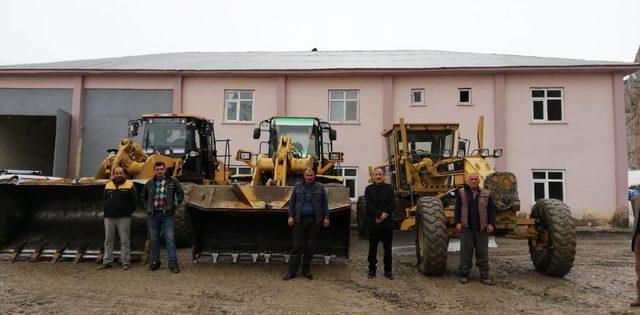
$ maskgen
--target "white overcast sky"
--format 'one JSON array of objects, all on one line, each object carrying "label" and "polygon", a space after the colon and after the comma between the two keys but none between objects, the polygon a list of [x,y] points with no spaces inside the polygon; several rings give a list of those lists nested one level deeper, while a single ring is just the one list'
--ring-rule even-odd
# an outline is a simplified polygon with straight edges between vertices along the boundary
[{"label": "white overcast sky", "polygon": [[316,47],[320,50],[397,50],[402,49],[423,50],[442,50],[632,62],[640,44],[640,0],[574,1],[543,0],[525,1],[400,1],[299,0],[285,1],[270,0],[256,1],[168,1],[60,0],[52,1],[2,0],[0,4],[0,64],[11,64],[68,60],[186,51],[306,51]]}]

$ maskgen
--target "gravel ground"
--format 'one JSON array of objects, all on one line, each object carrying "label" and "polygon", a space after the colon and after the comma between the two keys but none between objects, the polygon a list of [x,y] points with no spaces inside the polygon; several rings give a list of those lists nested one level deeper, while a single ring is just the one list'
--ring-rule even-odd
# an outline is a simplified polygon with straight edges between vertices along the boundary
[{"label": "gravel ground", "polygon": [[[129,272],[117,268],[101,271],[96,270],[97,265],[90,263],[73,264],[65,262],[52,265],[46,262],[0,262],[0,313],[164,313],[387,313],[461,312],[500,313],[522,312],[531,313],[621,313],[633,311],[627,305],[635,296],[634,287],[635,273],[629,233],[581,233],[578,239],[577,255],[574,268],[565,278],[552,278],[535,273],[529,257],[527,242],[521,240],[497,239],[498,248],[490,249],[490,261],[494,285],[488,286],[480,284],[475,268],[472,274],[471,282],[465,285],[459,283],[455,274],[459,258],[458,254],[450,254],[446,275],[439,277],[427,277],[418,273],[415,266],[415,256],[401,255],[394,257],[395,281],[380,276],[369,281],[366,276],[366,259],[367,243],[353,234],[350,261],[312,266],[316,278],[313,282],[300,277],[284,283],[281,279],[287,267],[282,263],[262,264],[240,263],[209,264],[188,262],[189,250],[180,250],[182,273],[173,275],[167,271],[165,263],[157,272],[150,272],[144,266],[136,265]],[[397,238],[408,240],[412,236],[398,233]]]}]

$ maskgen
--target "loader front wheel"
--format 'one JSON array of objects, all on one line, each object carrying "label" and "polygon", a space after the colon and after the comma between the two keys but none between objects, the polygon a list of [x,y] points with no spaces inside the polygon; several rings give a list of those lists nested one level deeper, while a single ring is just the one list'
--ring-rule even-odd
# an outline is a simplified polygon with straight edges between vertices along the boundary
[{"label": "loader front wheel", "polygon": [[187,211],[186,210],[186,202],[191,189],[194,184],[188,183],[181,183],[184,193],[185,197],[182,203],[179,204],[174,213],[174,238],[176,247],[186,247],[191,246],[192,242],[191,226]]},{"label": "loader front wheel", "polygon": [[433,197],[423,197],[418,200],[416,212],[416,252],[418,268],[423,274],[433,276],[443,275],[446,271],[448,242],[447,228],[443,205],[440,199]]},{"label": "loader front wheel", "polygon": [[576,249],[576,242],[575,223],[572,217],[569,207],[560,200],[552,199],[541,199],[536,202],[532,209],[531,218],[535,218],[536,238],[529,238],[529,247],[531,258],[536,270],[543,274],[556,277],[562,277],[571,271],[575,257]]},{"label": "loader front wheel", "polygon": [[357,202],[357,209],[356,216],[358,235],[361,236],[366,237],[367,231],[367,216],[366,201],[364,196],[359,196]]}]

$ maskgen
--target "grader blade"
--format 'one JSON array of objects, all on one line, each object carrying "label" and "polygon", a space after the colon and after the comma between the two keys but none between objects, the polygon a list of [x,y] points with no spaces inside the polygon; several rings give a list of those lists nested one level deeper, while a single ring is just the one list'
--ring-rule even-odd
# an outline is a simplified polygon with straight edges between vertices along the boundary
[{"label": "grader blade", "polygon": [[[288,203],[294,187],[233,185],[201,186],[193,187],[187,199],[187,207],[191,220],[194,243],[194,259],[203,256],[210,256],[214,262],[221,257],[229,256],[232,261],[237,261],[246,256],[248,261],[259,261],[268,262],[272,259],[272,255],[285,257],[291,251],[292,229],[287,225],[288,213]],[[351,207],[347,188],[340,186],[326,186],[329,199],[329,214],[331,222],[330,227],[321,229],[316,248],[316,252],[320,257],[329,256],[348,258],[350,219]]]},{"label": "grader blade", "polygon": [[[70,255],[80,259],[88,257],[86,251],[98,249],[104,242],[104,224],[102,212],[102,200],[104,187],[106,180],[37,179],[25,180],[18,178],[0,180],[0,241],[0,252],[14,261],[29,254],[28,260],[36,261],[41,257],[55,257],[55,262]],[[146,218],[143,209],[138,209],[132,217],[131,230],[131,247],[134,252],[142,250],[147,235]],[[88,244],[92,244],[93,248],[88,248]]]}]

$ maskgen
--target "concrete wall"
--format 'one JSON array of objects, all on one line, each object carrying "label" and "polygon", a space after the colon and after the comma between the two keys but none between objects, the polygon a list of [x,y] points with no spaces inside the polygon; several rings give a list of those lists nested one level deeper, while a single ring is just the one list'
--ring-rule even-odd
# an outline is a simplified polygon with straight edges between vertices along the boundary
[{"label": "concrete wall", "polygon": [[52,175],[53,167],[55,140],[56,120],[56,116],[14,116],[0,115],[0,169],[11,169],[40,170],[46,175]]}]

